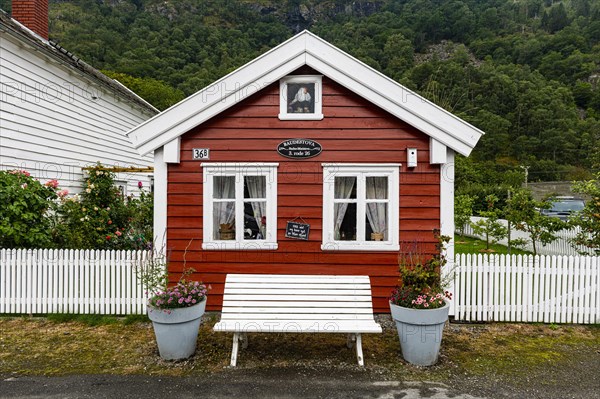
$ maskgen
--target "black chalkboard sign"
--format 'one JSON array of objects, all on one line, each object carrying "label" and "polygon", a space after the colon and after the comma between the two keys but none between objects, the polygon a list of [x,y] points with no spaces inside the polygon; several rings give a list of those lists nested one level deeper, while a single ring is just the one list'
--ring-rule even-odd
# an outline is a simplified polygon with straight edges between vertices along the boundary
[{"label": "black chalkboard sign", "polygon": [[285,237],[288,238],[303,240],[308,240],[310,228],[310,225],[305,223],[300,223],[292,221],[288,221],[286,226]]},{"label": "black chalkboard sign", "polygon": [[290,139],[285,141],[278,144],[277,148],[277,152],[281,155],[288,158],[299,159],[304,159],[314,157],[320,154],[322,150],[321,145],[317,142],[309,139]]}]

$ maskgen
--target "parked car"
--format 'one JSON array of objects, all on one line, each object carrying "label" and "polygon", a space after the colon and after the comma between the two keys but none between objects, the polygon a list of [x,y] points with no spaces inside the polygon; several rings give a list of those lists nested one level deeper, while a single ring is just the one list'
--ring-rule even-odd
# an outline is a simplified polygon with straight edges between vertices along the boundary
[{"label": "parked car", "polygon": [[551,217],[556,217],[563,221],[567,221],[572,214],[581,211],[585,206],[585,201],[580,198],[565,196],[555,197],[552,201],[552,207],[549,209],[542,209],[541,212],[544,215]]}]

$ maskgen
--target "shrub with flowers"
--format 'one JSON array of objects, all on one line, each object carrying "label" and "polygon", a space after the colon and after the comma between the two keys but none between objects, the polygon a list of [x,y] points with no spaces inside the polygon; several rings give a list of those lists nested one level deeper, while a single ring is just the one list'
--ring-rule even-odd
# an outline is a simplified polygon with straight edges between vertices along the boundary
[{"label": "shrub with flowers", "polygon": [[57,212],[59,218],[55,231],[55,241],[63,248],[110,249],[151,249],[152,237],[152,224],[153,202],[152,194],[142,190],[139,198],[125,197],[114,183],[114,173],[107,170],[100,163],[89,169],[83,185],[84,189],[79,196],[68,197],[59,195],[61,202]]},{"label": "shrub with flowers", "polygon": [[167,288],[166,290],[158,292],[149,299],[149,305],[154,308],[165,310],[176,308],[180,308],[189,307],[199,303],[206,299],[207,287],[198,281],[189,281],[183,278],[179,280],[176,286]]},{"label": "shrub with flowers", "polygon": [[450,237],[440,235],[438,230],[434,230],[434,236],[438,240],[435,253],[429,257],[417,250],[419,249],[417,242],[407,248],[403,249],[399,257],[399,267],[401,284],[394,289],[390,298],[392,304],[404,307],[418,309],[433,309],[445,306],[445,299],[451,299],[451,293],[443,290],[440,275],[441,268],[448,262],[443,253],[443,247],[450,239]]},{"label": "shrub with flowers", "polygon": [[8,171],[0,171],[0,220],[0,247],[7,248],[24,248],[49,247],[53,246],[52,233],[52,224],[49,217],[55,207],[55,201],[57,197],[58,181],[51,180],[43,184],[24,170],[12,170]]}]

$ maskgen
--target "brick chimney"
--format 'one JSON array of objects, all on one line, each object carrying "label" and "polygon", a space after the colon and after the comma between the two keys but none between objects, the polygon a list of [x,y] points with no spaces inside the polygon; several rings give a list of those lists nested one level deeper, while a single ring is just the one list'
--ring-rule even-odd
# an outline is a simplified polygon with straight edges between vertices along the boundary
[{"label": "brick chimney", "polygon": [[48,38],[48,0],[12,0],[12,17],[40,36],[47,40]]}]

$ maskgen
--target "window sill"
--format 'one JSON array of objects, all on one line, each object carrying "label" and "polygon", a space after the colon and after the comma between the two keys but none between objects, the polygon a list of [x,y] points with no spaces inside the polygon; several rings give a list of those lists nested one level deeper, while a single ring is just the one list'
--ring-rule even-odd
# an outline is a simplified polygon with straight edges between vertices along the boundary
[{"label": "window sill", "polygon": [[363,243],[359,243],[335,242],[335,241],[322,244],[320,249],[323,251],[399,251],[400,248],[398,244],[375,244],[365,242]]},{"label": "window sill", "polygon": [[278,116],[280,120],[320,120],[324,119],[324,115],[322,113],[316,114],[317,113],[307,114],[283,114],[281,112]]},{"label": "window sill", "polygon": [[202,243],[202,249],[210,251],[212,250],[216,251],[225,250],[248,251],[263,250],[278,250],[278,242],[257,242],[217,241],[213,242],[206,242]]}]

